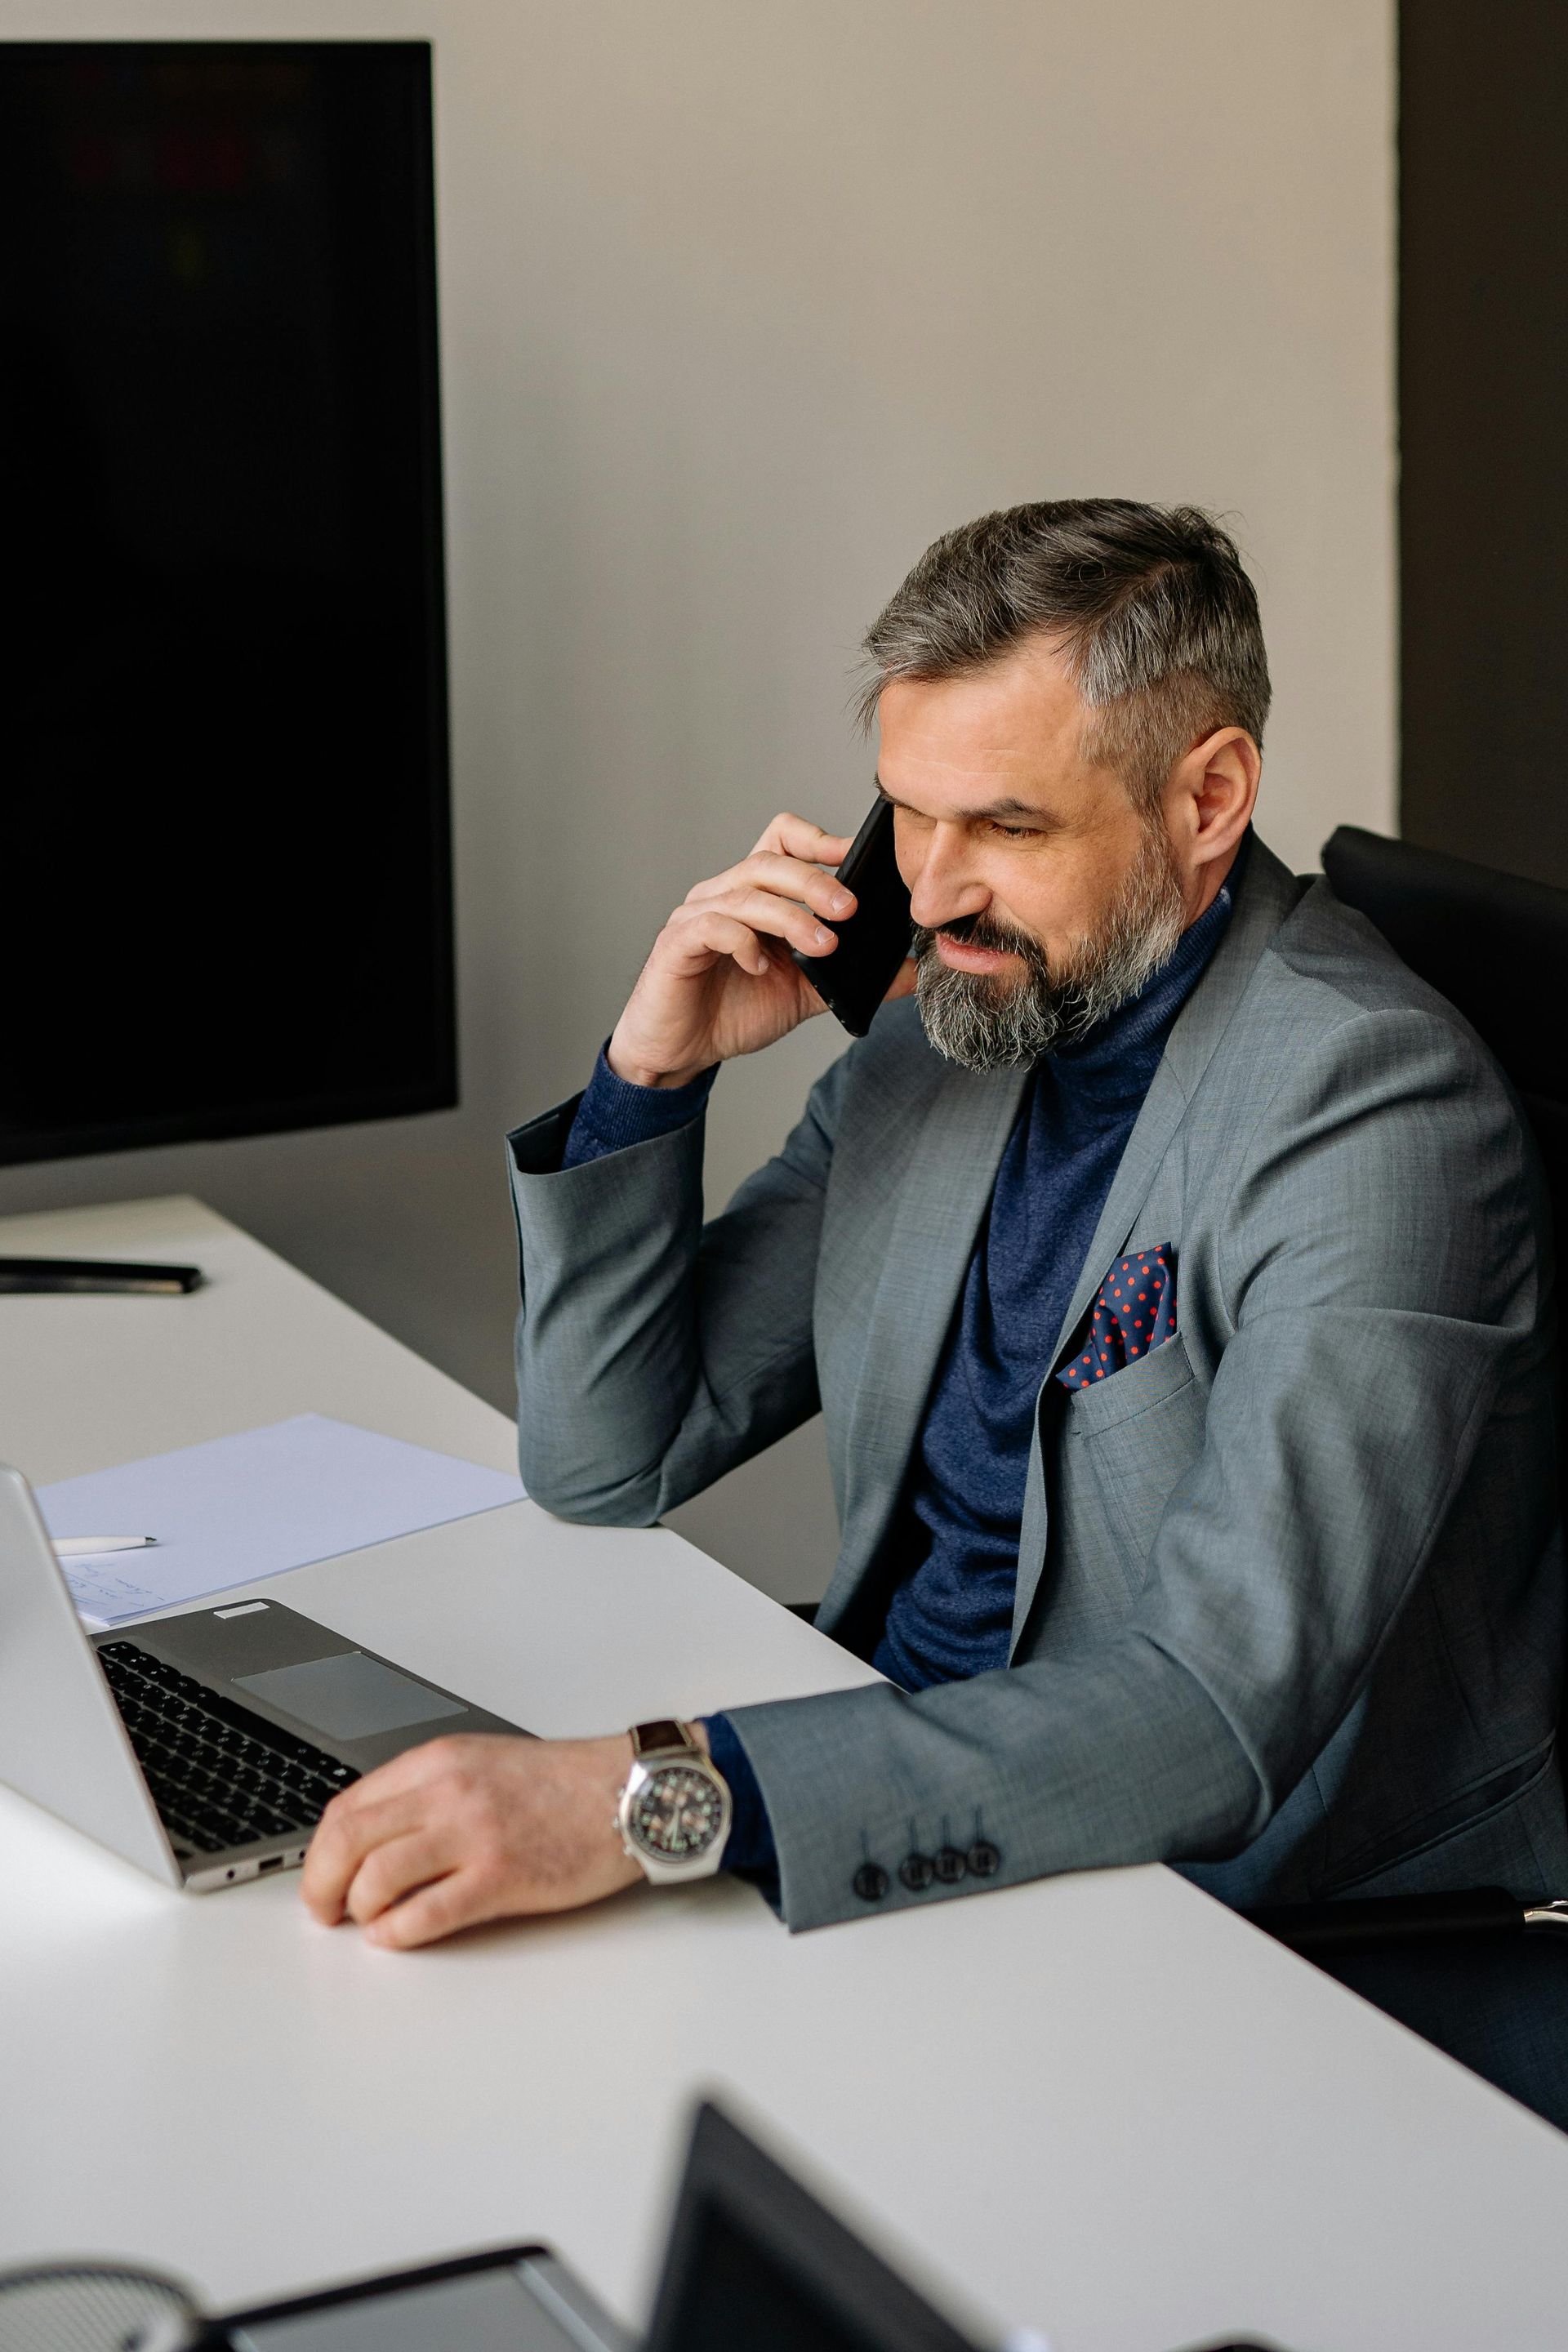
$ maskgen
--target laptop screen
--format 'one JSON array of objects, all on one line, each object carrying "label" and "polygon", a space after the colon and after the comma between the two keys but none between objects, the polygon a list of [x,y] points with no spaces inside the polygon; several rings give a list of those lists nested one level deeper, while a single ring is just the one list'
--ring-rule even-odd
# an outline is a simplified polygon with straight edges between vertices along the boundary
[{"label": "laptop screen", "polygon": [[715,2106],[705,2104],[699,2112],[646,2352],[976,2352],[970,2339]]}]

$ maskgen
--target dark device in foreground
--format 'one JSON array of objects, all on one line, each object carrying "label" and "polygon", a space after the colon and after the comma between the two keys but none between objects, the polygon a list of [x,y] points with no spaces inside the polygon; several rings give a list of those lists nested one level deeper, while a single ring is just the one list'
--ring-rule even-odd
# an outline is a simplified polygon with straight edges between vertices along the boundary
[{"label": "dark device in foreground", "polygon": [[791,950],[795,961],[840,1024],[855,1037],[864,1037],[910,947],[912,929],[909,892],[903,883],[894,856],[892,804],[879,798],[837,869],[837,879],[857,896],[856,912],[835,926],[839,945],[827,957],[813,958]]},{"label": "dark device in foreground", "polygon": [[[716,2106],[704,2103],[696,2117],[651,2325],[640,2352],[975,2352],[975,2346]],[[633,2352],[632,2340],[604,2315],[590,2294],[542,2246],[520,2244],[226,2316],[203,2341],[216,2352],[352,2352],[374,2343],[379,2352],[429,2352],[435,2345],[524,2352]]]},{"label": "dark device in foreground", "polygon": [[201,1269],[192,1265],[68,1258],[0,1256],[0,1294],[110,1294],[178,1296],[195,1290],[205,1280]]},{"label": "dark device in foreground", "polygon": [[633,2341],[547,2247],[535,2243],[491,2249],[232,2314],[190,2334],[176,2352],[637,2352]]},{"label": "dark device in foreground", "polygon": [[645,2352],[974,2352],[974,2344],[715,2105],[705,2102],[699,2110]]},{"label": "dark device in foreground", "polygon": [[[120,2289],[115,2344],[125,2352],[153,2338],[126,2322],[160,2314],[159,2352],[976,2352],[976,2346],[720,2109],[705,2102],[696,2116],[649,2334],[635,2341],[544,2244],[526,2243],[493,2248],[205,2319],[180,2281],[106,2263],[38,2265],[0,2275],[0,2333],[8,2343],[109,2344],[100,2326],[108,2289]],[[1265,2352],[1255,2343],[1228,2339],[1207,2352]]]}]

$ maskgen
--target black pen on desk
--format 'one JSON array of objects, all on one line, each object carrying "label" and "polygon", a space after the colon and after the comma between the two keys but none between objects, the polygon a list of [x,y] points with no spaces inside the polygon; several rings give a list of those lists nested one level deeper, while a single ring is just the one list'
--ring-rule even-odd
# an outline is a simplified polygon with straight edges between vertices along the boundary
[{"label": "black pen on desk", "polygon": [[79,1556],[121,1551],[155,1546],[157,1538],[150,1534],[91,1536],[52,1539],[56,1552],[60,1556]]}]

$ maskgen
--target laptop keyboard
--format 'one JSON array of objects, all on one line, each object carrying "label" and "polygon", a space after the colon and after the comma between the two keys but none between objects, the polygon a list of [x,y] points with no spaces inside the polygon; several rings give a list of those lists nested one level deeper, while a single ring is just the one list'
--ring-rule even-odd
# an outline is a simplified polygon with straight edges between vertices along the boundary
[{"label": "laptop keyboard", "polygon": [[352,1767],[269,1723],[239,1703],[165,1664],[131,1641],[101,1645],[97,1652],[161,1817],[173,1837],[202,1853],[312,1830],[330,1799],[360,1777]]}]

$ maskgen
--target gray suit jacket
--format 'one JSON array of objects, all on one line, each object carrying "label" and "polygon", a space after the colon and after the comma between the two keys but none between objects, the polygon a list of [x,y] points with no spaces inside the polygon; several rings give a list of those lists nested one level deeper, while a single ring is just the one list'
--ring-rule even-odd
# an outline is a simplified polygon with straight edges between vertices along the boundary
[{"label": "gray suit jacket", "polygon": [[[780,1857],[784,1916],[798,1928],[863,1913],[852,1882],[868,1858],[892,1878],[882,1907],[937,1900],[976,1883],[908,1892],[896,1872],[907,1852],[984,1836],[1001,1854],[994,1885],[1079,1867],[1167,1860],[1233,1903],[1501,1882],[1523,1895],[1568,1890],[1568,1832],[1554,1752],[1563,1633],[1543,1216],[1534,1162],[1508,1089],[1474,1033],[1320,882],[1303,885],[1256,844],[1226,936],[1177,1022],[1134,1129],[1055,1348],[1057,1369],[1117,1255],[1167,1245],[1177,1264],[1179,1336],[1091,1390],[1042,1386],[1024,1510],[1010,1666],[911,1697],[888,1685],[737,1710],[732,1719],[764,1792]],[[889,1585],[889,1541],[930,1387],[1026,1076],[960,1073],[933,1055],[910,1003],[889,1008],[819,1083],[786,1146],[703,1227],[700,1125],[560,1172],[568,1103],[510,1138],[524,1296],[518,1337],[522,1475],[540,1503],[568,1518],[643,1526],[822,1409],[842,1527],[842,1549],[817,1622],[858,1647],[873,1642]]]}]

